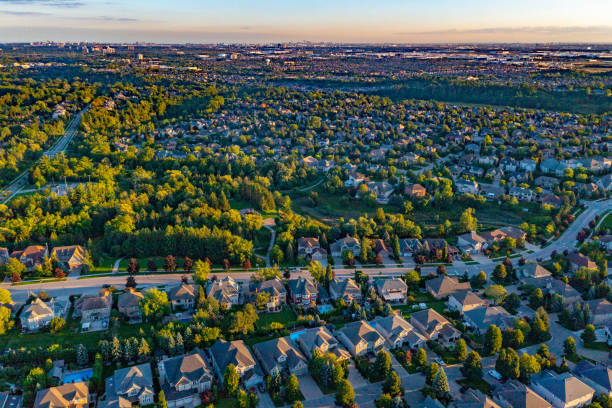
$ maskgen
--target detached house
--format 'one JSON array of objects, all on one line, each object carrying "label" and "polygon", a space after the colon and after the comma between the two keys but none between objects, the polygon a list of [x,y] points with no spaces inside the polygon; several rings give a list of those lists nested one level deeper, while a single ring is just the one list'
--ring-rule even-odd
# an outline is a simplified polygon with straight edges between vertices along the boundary
[{"label": "detached house", "polygon": [[399,240],[400,248],[400,255],[405,257],[414,255],[419,253],[423,251],[424,247],[420,240],[413,238],[405,238]]},{"label": "detached house", "polygon": [[516,380],[510,380],[503,384],[502,384],[496,388],[493,395],[494,397],[502,408],[552,408],[552,405],[526,385]]},{"label": "detached house", "polygon": [[594,364],[588,360],[580,360],[572,371],[573,373],[588,385],[595,389],[596,394],[611,397],[612,395],[612,370],[608,367]]},{"label": "detached house", "polygon": [[213,372],[207,361],[205,354],[200,349],[195,349],[192,353],[162,360],[158,365],[161,388],[164,392],[169,408],[192,407],[200,405],[200,401],[199,394],[212,388],[213,380]]},{"label": "detached house", "polygon": [[514,317],[501,307],[497,306],[482,306],[465,312],[463,316],[466,323],[475,330],[479,334],[483,334],[486,332],[490,325],[495,325],[501,329],[502,331],[508,328],[514,327]]},{"label": "detached house", "polygon": [[426,196],[427,193],[426,188],[419,184],[408,184],[404,189],[404,194],[413,197],[421,198]]},{"label": "detached house", "polygon": [[571,270],[574,271],[581,269],[596,270],[598,269],[597,264],[589,259],[590,258],[578,252],[575,252],[568,255],[567,258],[570,265]]},{"label": "detached house", "polygon": [[259,293],[266,293],[269,297],[268,301],[265,306],[265,307],[268,312],[275,311],[279,311],[287,301],[287,292],[284,286],[278,277],[277,278],[265,281],[254,283],[250,285],[250,296],[253,302]]},{"label": "detached house", "polygon": [[373,285],[377,292],[386,302],[395,303],[405,303],[407,299],[407,285],[402,279],[396,278],[391,279],[376,279],[373,284]]},{"label": "detached house", "polygon": [[258,366],[254,357],[242,339],[229,342],[220,338],[210,349],[210,354],[212,359],[214,371],[216,372],[219,381],[223,382],[223,376],[227,367],[231,364],[235,366],[238,374],[246,387],[254,386],[263,382],[263,374]]},{"label": "detached house", "polygon": [[452,293],[449,297],[447,303],[449,310],[453,310],[457,311],[462,315],[469,311],[473,310],[480,307],[486,306],[489,304],[487,300],[481,298],[470,290],[463,290]]},{"label": "detached house", "polygon": [[255,344],[253,348],[255,354],[259,359],[265,372],[270,375],[280,374],[285,369],[291,374],[298,376],[308,373],[308,363],[306,357],[302,354],[289,337],[283,337]]},{"label": "detached house", "polygon": [[457,247],[465,253],[476,253],[482,251],[486,246],[486,241],[483,237],[479,235],[474,231],[458,236]]},{"label": "detached house", "polygon": [[61,268],[67,272],[71,273],[76,272],[81,272],[83,266],[88,263],[86,251],[81,245],[73,245],[71,246],[65,246],[53,248],[51,255],[56,257]]},{"label": "detached house", "polygon": [[105,381],[107,399],[112,400],[118,400],[118,398],[122,398],[132,403],[137,403],[141,406],[153,404],[155,392],[153,386],[153,377],[150,364],[147,363],[139,365],[115,370],[113,377],[108,377]]},{"label": "detached house", "polygon": [[342,256],[343,251],[351,251],[356,256],[360,254],[361,248],[360,241],[356,238],[349,236],[345,236],[347,237],[342,238],[330,245],[331,252],[333,256]]},{"label": "detached house", "polygon": [[84,408],[89,406],[90,400],[90,396],[88,386],[85,382],[79,382],[77,383],[69,383],[58,386],[45,389],[37,392],[33,407],[34,408]]},{"label": "detached house", "polygon": [[416,349],[426,342],[427,339],[422,335],[407,321],[400,314],[393,314],[386,317],[378,316],[370,323],[385,339],[390,348],[401,347],[407,345],[412,349]]},{"label": "detached house", "polygon": [[426,281],[426,289],[431,295],[437,299],[442,299],[447,297],[456,292],[468,290],[471,290],[471,286],[469,282],[459,282],[458,279],[444,275],[437,278],[431,279]]},{"label": "detached house", "polygon": [[464,193],[476,195],[478,192],[479,186],[477,182],[463,179],[458,179],[455,183],[456,188],[458,193]]},{"label": "detached house", "polygon": [[240,288],[234,279],[229,276],[220,280],[213,281],[207,288],[207,297],[213,296],[224,308],[228,309],[235,305],[241,304],[240,293]]},{"label": "detached house", "polygon": [[346,360],[350,359],[350,354],[341,346],[340,346],[338,341],[325,326],[324,326],[307,329],[300,335],[297,341],[301,349],[304,353],[306,357],[310,358],[315,350],[316,350],[322,353],[331,353],[342,360]]},{"label": "detached house", "polygon": [[39,298],[37,298],[24,308],[21,313],[20,318],[22,329],[29,331],[36,331],[44,327],[46,327],[55,316],[55,313],[52,304],[47,304]]},{"label": "detached house", "polygon": [[331,298],[336,301],[342,298],[349,304],[353,302],[361,303],[362,299],[362,294],[360,286],[356,284],[354,280],[350,278],[346,279],[341,279],[335,278],[331,280],[329,286],[329,290]]},{"label": "detached house", "polygon": [[168,291],[168,297],[171,303],[173,310],[193,310],[196,304],[197,299],[199,294],[199,285],[194,285],[183,283],[181,285],[173,287]]},{"label": "detached house", "polygon": [[377,331],[368,323],[364,320],[360,321],[349,323],[338,331],[338,338],[342,344],[344,344],[348,351],[355,357],[363,355],[369,352],[378,352],[384,345],[385,341],[381,334]]},{"label": "detached house", "polygon": [[595,390],[574,376],[569,373],[558,374],[547,370],[532,379],[532,388],[539,394],[556,408],[568,408],[581,407],[591,403]]},{"label": "detached house", "polygon": [[309,260],[322,260],[327,258],[327,251],[321,247],[318,238],[308,238],[302,237],[297,239],[297,252],[299,257],[303,257]]},{"label": "detached house", "polygon": [[32,245],[27,247],[21,251],[14,251],[10,256],[20,261],[28,270],[32,270],[36,265],[42,265],[43,261],[49,255],[47,246],[36,245]]},{"label": "detached house", "polygon": [[125,292],[118,296],[117,305],[119,312],[123,314],[127,319],[131,323],[136,323],[142,320],[140,305],[140,300],[144,299],[144,295],[132,288],[126,288]]},{"label": "detached house", "polygon": [[454,327],[449,321],[432,308],[416,312],[411,315],[410,322],[427,340],[437,340],[444,345],[451,345],[461,337],[461,332]]},{"label": "detached house", "polygon": [[288,283],[289,296],[292,303],[299,307],[309,307],[316,304],[318,296],[318,288],[316,283],[311,278],[298,278],[289,280]]}]

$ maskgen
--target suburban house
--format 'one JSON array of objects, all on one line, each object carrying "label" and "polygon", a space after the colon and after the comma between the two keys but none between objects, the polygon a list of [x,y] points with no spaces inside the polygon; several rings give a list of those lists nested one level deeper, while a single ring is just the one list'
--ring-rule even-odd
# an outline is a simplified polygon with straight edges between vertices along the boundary
[{"label": "suburban house", "polygon": [[164,359],[158,363],[158,368],[161,388],[164,392],[169,408],[194,407],[201,404],[199,394],[212,388],[214,376],[211,368],[203,351],[195,349],[192,353],[180,356]]},{"label": "suburban house", "polygon": [[554,408],[569,408],[580,407],[591,403],[595,390],[580,380],[576,377],[569,373],[558,374],[550,370],[546,370],[532,378],[532,389],[554,406]]},{"label": "suburban house", "polygon": [[437,340],[444,345],[451,345],[461,337],[461,332],[454,327],[448,320],[433,309],[429,308],[429,309],[419,311],[412,314],[409,322],[428,340]]},{"label": "suburban house", "polygon": [[427,193],[426,188],[419,184],[407,184],[404,189],[404,194],[408,195],[408,196],[420,198],[425,197]]},{"label": "suburban house", "polygon": [[310,238],[302,237],[297,239],[297,251],[298,257],[303,257],[309,260],[322,260],[327,258],[327,251],[321,247],[318,238]]},{"label": "suburban house", "polygon": [[612,322],[612,303],[603,297],[602,299],[596,299],[584,302],[589,306],[591,313],[592,324],[599,326],[602,325],[606,325]]},{"label": "suburban house", "polygon": [[455,182],[456,189],[458,193],[464,193],[471,194],[475,195],[478,194],[478,190],[479,186],[477,182],[464,179],[460,179]]},{"label": "suburban house", "polygon": [[75,301],[73,315],[76,317],[81,317],[82,322],[98,320],[102,320],[110,318],[112,306],[112,295],[110,291],[104,290],[98,295],[83,294],[80,298]]},{"label": "suburban house", "polygon": [[588,360],[580,360],[572,371],[579,378],[588,385],[594,388],[596,394],[601,395],[612,396],[612,370],[608,367],[594,364]]},{"label": "suburban house", "polygon": [[479,334],[484,334],[491,324],[495,325],[501,329],[502,331],[508,328],[514,327],[514,317],[508,313],[505,309],[499,306],[483,306],[465,312],[463,316],[467,325],[475,330]]},{"label": "suburban house", "polygon": [[551,272],[545,268],[538,264],[533,262],[530,262],[519,268],[519,273],[523,276],[529,278],[539,278],[551,276]]},{"label": "suburban house", "polygon": [[413,238],[405,238],[399,239],[400,249],[400,255],[404,257],[411,256],[422,252],[424,248],[420,240]]},{"label": "suburban house", "polygon": [[407,299],[407,285],[402,279],[398,278],[392,278],[390,279],[376,279],[373,284],[373,285],[377,292],[383,299],[384,301],[392,303],[405,303]]},{"label": "suburban house", "polygon": [[72,273],[75,272],[81,272],[83,265],[88,265],[87,254],[84,248],[78,244],[70,246],[54,247],[51,253],[51,256],[55,256],[58,261],[59,265],[64,271]]},{"label": "suburban house", "polygon": [[456,292],[468,290],[471,290],[471,286],[469,282],[459,282],[457,278],[444,275],[437,278],[431,279],[426,281],[426,289],[431,295],[437,299],[442,299],[447,297]]},{"label": "suburban house", "polygon": [[296,278],[288,281],[288,290],[291,303],[300,307],[309,307],[316,304],[318,296],[318,288],[316,283],[311,278]]},{"label": "suburban house", "polygon": [[464,393],[458,395],[448,406],[450,408],[501,408],[499,405],[486,395],[480,391],[475,389],[470,388]]},{"label": "suburban house", "polygon": [[507,382],[496,387],[493,394],[494,399],[497,401],[502,408],[552,408],[552,405],[526,385],[516,380],[508,380]]},{"label": "suburban house", "polygon": [[361,303],[362,299],[362,294],[360,286],[351,278],[345,279],[341,279],[335,278],[330,281],[329,288],[330,295],[333,300],[336,301],[342,298],[349,304],[353,302]]},{"label": "suburban house", "polygon": [[289,336],[257,343],[253,347],[254,353],[258,358],[266,374],[271,375],[279,374],[285,370],[292,374],[299,376],[307,373],[308,369],[308,363],[307,359],[293,342]]},{"label": "suburban house", "polygon": [[84,382],[80,382],[76,383],[69,383],[58,386],[37,391],[33,408],[85,408],[89,406],[90,400],[88,385]]},{"label": "suburban house", "polygon": [[445,407],[441,402],[436,399],[431,398],[429,394],[424,400],[417,405],[418,408],[445,408]]},{"label": "suburban house", "polygon": [[10,257],[18,259],[29,271],[38,265],[42,265],[44,260],[49,254],[47,246],[36,245],[32,245],[27,247],[21,251],[15,251],[11,253]]},{"label": "suburban house", "polygon": [[118,296],[117,303],[117,307],[120,313],[124,315],[130,323],[136,323],[142,321],[141,311],[139,303],[145,297],[142,293],[137,291],[133,288],[126,288],[125,292]]},{"label": "suburban house", "polygon": [[287,303],[287,292],[284,286],[278,277],[276,278],[260,282],[252,283],[249,288],[249,294],[252,302],[254,301],[259,293],[267,293],[269,297],[268,301],[265,306],[265,309],[269,312],[281,310],[282,306]]},{"label": "suburban house", "polygon": [[180,285],[173,287],[168,290],[168,299],[170,300],[173,310],[191,310],[195,307],[199,293],[199,285],[193,285],[185,283],[181,283]]},{"label": "suburban house", "polygon": [[340,341],[354,357],[360,356],[372,351],[375,353],[382,349],[385,341],[381,334],[372,327],[368,322],[362,320],[360,321],[352,322],[345,325],[345,326],[338,330],[338,338]]},{"label": "suburban house", "polygon": [[241,304],[240,293],[240,287],[232,277],[228,276],[220,280],[215,280],[208,286],[206,295],[208,297],[213,296],[224,308],[228,309],[235,305]]},{"label": "suburban house", "polygon": [[115,370],[114,375],[105,379],[105,384],[106,396],[111,400],[116,400],[120,397],[132,403],[137,403],[141,406],[153,404],[155,393],[153,386],[153,377],[150,363],[147,363]]},{"label": "suburban house", "polygon": [[447,303],[449,310],[454,310],[458,312],[463,315],[467,312],[475,309],[480,307],[484,307],[488,306],[489,302],[487,300],[483,299],[470,290],[463,290],[461,291],[455,292],[449,295]]},{"label": "suburban house", "polygon": [[24,307],[20,315],[22,330],[27,331],[36,331],[47,326],[52,319],[57,316],[62,317],[66,315],[70,307],[70,301],[68,297],[57,297],[52,299],[48,302],[44,302],[39,298],[37,298]]},{"label": "suburban house", "polygon": [[350,251],[356,256],[360,254],[361,248],[360,241],[356,238],[349,236],[340,239],[330,245],[331,253],[332,255],[337,257],[342,256],[343,251]]},{"label": "suburban house", "polygon": [[481,236],[473,231],[465,234],[458,236],[457,245],[458,248],[465,253],[476,253],[481,251],[486,248],[487,241]]},{"label": "suburban house", "polygon": [[223,376],[227,367],[231,364],[235,366],[238,374],[246,387],[251,387],[263,382],[263,374],[258,366],[254,357],[246,345],[243,340],[227,341],[220,338],[209,350],[213,364],[214,369],[220,382],[223,382]]},{"label": "suburban house", "polygon": [[393,314],[386,317],[378,316],[370,323],[385,339],[390,348],[401,347],[406,345],[412,349],[416,349],[426,342],[426,338],[415,330],[415,328],[399,314]]},{"label": "suburban house", "polygon": [[583,301],[580,293],[569,284],[562,281],[551,276],[539,278],[525,278],[523,281],[524,284],[533,286],[541,289],[545,295],[553,295],[557,294],[562,296],[564,305],[577,303]]},{"label": "suburban house", "polygon": [[[394,187],[389,183],[385,181],[379,182],[366,182],[369,192],[374,194],[376,197],[376,202],[379,204],[388,204],[389,198],[394,191]],[[356,198],[360,198],[358,193]]]},{"label": "suburban house", "polygon": [[374,253],[379,254],[381,254],[381,256],[390,255],[392,251],[390,249],[387,245],[384,240],[377,238],[371,240],[372,250],[373,248]]},{"label": "suburban house", "polygon": [[297,341],[301,349],[308,358],[310,358],[315,350],[317,350],[322,353],[331,353],[340,359],[345,360],[350,359],[350,354],[341,346],[340,346],[338,341],[325,326],[318,327],[307,329],[300,335]]},{"label": "suburban house", "polygon": [[580,269],[597,270],[598,268],[596,263],[592,261],[586,256],[578,252],[574,252],[567,255],[567,259],[570,265],[570,269],[573,271],[580,270]]}]

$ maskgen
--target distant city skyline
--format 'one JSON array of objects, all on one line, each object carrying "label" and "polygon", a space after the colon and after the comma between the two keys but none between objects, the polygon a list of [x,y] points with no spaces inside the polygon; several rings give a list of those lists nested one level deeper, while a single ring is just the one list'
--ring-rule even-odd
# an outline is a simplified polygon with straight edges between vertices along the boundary
[{"label": "distant city skyline", "polygon": [[585,0],[581,2],[565,0],[517,0],[502,2],[479,0],[467,0],[460,2],[453,0],[379,0],[375,1],[349,0],[238,0],[219,2],[190,0],[160,1],[133,0],[128,3],[115,0],[0,0],[0,42],[64,41],[192,43],[234,42],[245,43],[286,42],[299,41],[361,43],[438,43],[499,42],[573,42],[612,43],[612,0]]}]

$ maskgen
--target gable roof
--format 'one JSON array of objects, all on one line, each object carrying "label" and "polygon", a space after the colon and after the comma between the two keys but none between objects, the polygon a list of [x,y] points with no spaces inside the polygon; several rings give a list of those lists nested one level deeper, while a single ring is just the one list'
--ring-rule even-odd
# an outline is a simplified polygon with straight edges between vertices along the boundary
[{"label": "gable roof", "polygon": [[432,291],[434,295],[440,297],[444,297],[448,296],[452,293],[463,290],[470,290],[471,286],[469,282],[459,282],[458,279],[444,275],[440,277],[432,279],[426,281],[426,285],[427,289]]},{"label": "gable roof", "polygon": [[114,384],[115,392],[119,395],[127,394],[134,390],[137,390],[137,395],[145,393],[153,393],[153,378],[150,364],[148,363],[125,368],[114,371]]},{"label": "gable roof", "polygon": [[203,350],[195,349],[192,353],[167,359],[163,361],[165,371],[168,382],[174,385],[185,378],[192,382],[200,379],[204,376],[212,377],[212,372],[207,362]]},{"label": "gable roof", "polygon": [[256,365],[255,359],[246,345],[243,340],[236,340],[229,342],[220,338],[210,349],[211,354],[222,374],[229,364],[233,364],[237,367],[242,367],[244,368]]},{"label": "gable roof", "polygon": [[514,319],[506,310],[499,306],[482,306],[465,312],[464,316],[468,319],[480,329],[483,330],[487,329],[490,325],[494,324],[502,329],[511,324]]},{"label": "gable roof", "polygon": [[373,328],[368,322],[363,320],[349,323],[339,330],[349,339],[353,345],[357,345],[362,340],[367,342],[368,344],[376,342],[383,339],[380,333]]},{"label": "gable roof", "polygon": [[298,294],[302,296],[306,295],[309,296],[318,292],[317,286],[313,280],[309,278],[296,278],[288,281],[289,291],[293,294]]},{"label": "gable roof", "polygon": [[41,408],[68,407],[72,405],[71,402],[76,399],[88,399],[89,394],[88,385],[84,382],[80,382],[76,383],[69,383],[58,386],[45,389],[37,392],[35,401],[34,408]]},{"label": "gable roof", "polygon": [[253,345],[254,352],[257,354],[266,372],[270,372],[271,371],[280,364],[279,360],[284,359],[287,366],[290,370],[294,368],[299,364],[307,365],[307,360],[304,356],[293,343],[289,337],[282,337]]},{"label": "gable roof", "polygon": [[482,305],[486,305],[488,304],[487,300],[483,299],[470,290],[464,290],[460,291],[457,291],[448,296],[454,298],[457,302],[463,306]]},{"label": "gable roof", "polygon": [[386,292],[401,291],[406,293],[407,289],[407,285],[402,279],[398,278],[392,278],[390,279],[377,279],[374,281],[374,285],[377,291],[381,294]]},{"label": "gable roof", "polygon": [[531,262],[524,265],[521,270],[525,276],[536,278],[551,276],[551,272],[542,266],[536,263]]},{"label": "gable roof", "polygon": [[495,393],[497,397],[509,403],[512,408],[552,408],[551,404],[527,386],[516,380],[511,380],[503,384],[501,384]]},{"label": "gable roof", "polygon": [[595,390],[569,373],[565,373],[560,375],[547,370],[540,375],[536,380],[538,384],[549,391],[563,402],[566,403],[582,398],[589,394],[593,394]]},{"label": "gable roof", "polygon": [[198,295],[198,291],[199,285],[194,285],[183,283],[181,285],[173,287],[168,291],[168,296],[170,300],[195,299]]},{"label": "gable roof", "polygon": [[37,298],[24,308],[21,314],[21,318],[29,319],[31,318],[35,319],[44,316],[53,315],[54,313],[53,309],[45,302],[40,299],[41,298]]}]

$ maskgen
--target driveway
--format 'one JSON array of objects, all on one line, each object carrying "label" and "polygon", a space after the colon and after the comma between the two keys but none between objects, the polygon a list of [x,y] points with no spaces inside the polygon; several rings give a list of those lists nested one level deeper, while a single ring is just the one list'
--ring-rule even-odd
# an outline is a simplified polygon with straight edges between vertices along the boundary
[{"label": "driveway", "polygon": [[355,389],[365,386],[369,384],[368,380],[364,378],[361,374],[357,369],[354,362],[350,361],[352,362],[348,365],[349,374],[348,375],[348,381],[352,384]]},{"label": "driveway", "polygon": [[322,398],[324,395],[314,380],[311,375],[308,374],[298,377],[300,389],[306,400],[312,400]]},{"label": "driveway", "polygon": [[257,390],[257,394],[259,398],[259,401],[258,408],[275,408],[275,406],[269,394],[266,392],[263,393]]}]

